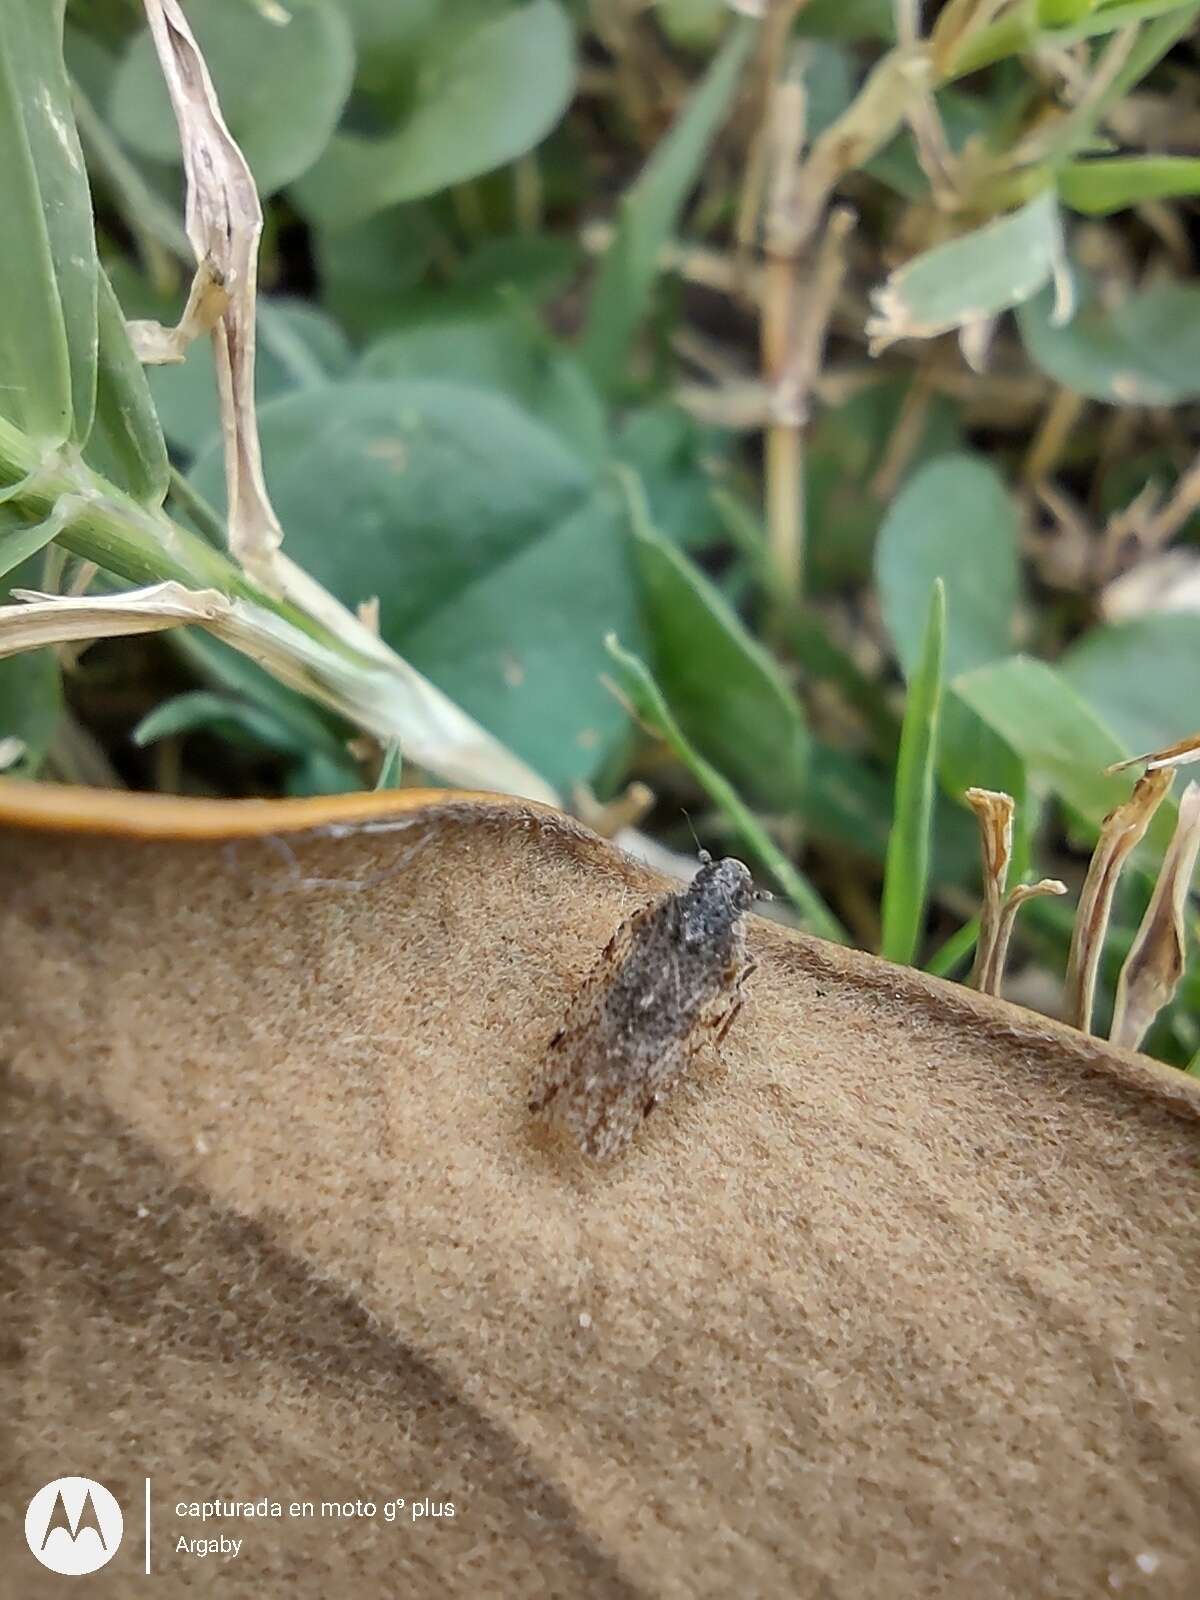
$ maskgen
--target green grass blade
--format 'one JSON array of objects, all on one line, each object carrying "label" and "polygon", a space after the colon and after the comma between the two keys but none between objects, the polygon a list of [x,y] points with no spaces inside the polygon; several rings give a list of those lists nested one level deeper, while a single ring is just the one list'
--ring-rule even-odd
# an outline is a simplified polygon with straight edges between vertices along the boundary
[{"label": "green grass blade", "polygon": [[925,965],[924,971],[934,976],[948,977],[971,956],[977,943],[980,929],[980,920],[977,915],[962,926],[939,947]]},{"label": "green grass blade", "polygon": [[748,20],[736,20],[705,76],[671,130],[622,199],[617,230],[596,276],[581,346],[582,360],[599,386],[610,390],[620,382],[630,344],[646,312],[659,269],[659,254],[676,229],[681,210],[697,178],[712,138],[728,107],[755,31]]},{"label": "green grass blade", "polygon": [[895,804],[886,862],[882,912],[883,929],[881,955],[900,964],[912,964],[924,918],[929,882],[931,823],[944,665],[946,625],[945,588],[940,578],[935,580],[916,671],[911,676],[902,730],[895,788]]},{"label": "green grass blade", "polygon": [[399,786],[402,773],[402,758],[401,747],[397,741],[392,741],[387,746],[374,787],[376,791],[390,790]]},{"label": "green grass blade", "polygon": [[620,670],[620,687],[638,717],[662,737],[733,826],[752,854],[765,866],[794,905],[807,927],[824,938],[849,944],[849,935],[803,874],[781,852],[729,782],[692,747],[677,724],[655,679],[640,658],[622,648],[613,634],[606,638],[606,648]]}]

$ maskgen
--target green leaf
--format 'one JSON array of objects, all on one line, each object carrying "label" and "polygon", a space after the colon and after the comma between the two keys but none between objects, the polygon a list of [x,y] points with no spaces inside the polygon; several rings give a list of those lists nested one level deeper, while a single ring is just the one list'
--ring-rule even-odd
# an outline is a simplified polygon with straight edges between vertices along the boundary
[{"label": "green leaf", "polygon": [[[1131,754],[1060,672],[1045,663],[1022,655],[962,674],[952,682],[956,693],[1020,754],[1030,772],[1095,829],[1110,810],[1129,796],[1128,775],[1105,775],[1105,768]],[[1158,849],[1169,836],[1174,805],[1168,799],[1161,808],[1150,831]]]},{"label": "green leaf", "polygon": [[1135,293],[1112,309],[1089,303],[1065,326],[1054,326],[1047,297],[1041,295],[1018,312],[1018,321],[1026,352],[1039,368],[1058,383],[1088,397],[1116,404],[1153,406],[1180,404],[1200,397],[1200,288],[1190,284],[1161,283]]},{"label": "green leaf", "polygon": [[254,704],[276,722],[288,726],[304,749],[346,762],[345,742],[354,732],[348,725],[339,725],[333,713],[275,679],[255,661],[201,629],[183,628],[167,634],[167,642],[203,680],[224,690],[228,696]]},{"label": "green leaf", "polygon": [[87,436],[95,399],[96,325],[96,261],[89,195],[61,55],[63,0],[9,0],[0,32],[0,209],[8,241],[0,259],[0,415],[47,446]]},{"label": "green leaf", "polygon": [[622,200],[616,234],[601,263],[593,288],[581,346],[582,357],[600,388],[611,389],[622,379],[630,344],[645,315],[659,271],[659,254],[676,230],[685,201],[695,183],[712,140],[727,111],[753,36],[751,25],[740,19],[732,28],[689,102]]},{"label": "green leaf", "polygon": [[362,351],[357,374],[366,379],[441,379],[507,393],[524,405],[535,391],[545,363],[538,361],[541,351],[517,317],[482,308],[475,317],[423,319],[385,334]]},{"label": "green leaf", "polygon": [[910,965],[915,956],[927,905],[930,862],[930,831],[933,806],[938,730],[946,650],[946,589],[940,577],[934,582],[918,660],[910,679],[896,774],[894,815],[888,846],[883,895],[881,953],[885,959]]},{"label": "green leaf", "polygon": [[437,17],[440,0],[340,0],[336,1],[351,25],[357,59],[356,87],[371,94],[386,94],[405,82],[421,44]]},{"label": "green leaf", "polygon": [[197,689],[180,694],[160,704],[137,724],[132,735],[133,741],[142,748],[165,738],[197,731],[208,732],[236,744],[286,755],[307,755],[307,744],[287,722],[263,708],[234,696]]},{"label": "green leaf", "polygon": [[[553,435],[498,394],[449,383],[353,380],[283,397],[260,407],[260,428],[266,473],[292,558],[351,607],[378,594],[382,635],[393,644],[486,572],[530,544],[583,501],[591,480],[571,452]],[[190,475],[200,490],[217,506],[225,503],[221,449],[212,447]]]},{"label": "green leaf", "polygon": [[1049,49],[1061,48],[1087,38],[1174,13],[1189,13],[1198,9],[1198,0],[1113,0],[1113,3],[1101,3],[1090,8],[1072,24],[1043,31],[1042,39],[1044,46]]},{"label": "green leaf", "polygon": [[[326,148],[349,94],[353,75],[353,48],[349,26],[338,8],[327,0],[286,0],[287,20],[278,21],[245,0],[207,0],[189,11],[189,20],[209,67],[227,126],[247,158],[261,195],[270,195],[302,175]],[[143,157],[177,164],[181,159],[176,124],[150,33],[144,29],[135,38],[114,78],[109,102],[109,117],[120,136]]]},{"label": "green leaf", "polygon": [[522,6],[464,28],[447,10],[424,39],[413,69],[414,93],[398,125],[384,138],[369,138],[350,133],[337,133],[321,158],[295,190],[297,202],[308,216],[328,227],[344,227],[395,204],[424,197],[510,162],[537,145],[558,122],[573,94],[575,73],[573,34],[568,18],[557,0],[530,0]]},{"label": "green leaf", "polygon": [[1194,732],[1200,725],[1200,616],[1187,613],[1160,613],[1092,629],[1066,651],[1057,666],[1062,676],[1122,742],[1133,752],[1163,747]]},{"label": "green leaf", "polygon": [[[0,777],[36,778],[52,742],[63,708],[62,678],[56,651],[46,648],[0,658],[0,741],[12,738],[20,740],[21,754],[0,768]],[[0,580],[0,605],[10,601],[10,589],[37,585],[40,565],[36,558]],[[15,523],[16,517],[7,506],[0,506],[0,530]]]},{"label": "green leaf", "polygon": [[891,44],[895,37],[894,7],[889,0],[811,0],[800,11],[795,27],[799,34],[853,41],[870,39]]},{"label": "green leaf", "polygon": [[922,649],[924,618],[932,583],[941,577],[947,592],[946,670],[949,677],[1007,654],[1011,648],[1019,585],[1018,512],[1001,478],[983,457],[964,452],[934,460],[920,469],[895,499],[885,517],[876,548],[876,579],[884,619],[907,677],[911,675]]},{"label": "green leaf", "polygon": [[1096,9],[1097,0],[1037,0],[1036,15],[1039,26],[1043,28],[1055,28],[1068,26],[1077,22]]},{"label": "green leaf", "polygon": [[344,755],[336,760],[322,751],[310,752],[290,768],[284,780],[284,792],[290,796],[303,796],[357,792],[363,789],[361,777]]},{"label": "green leaf", "polygon": [[727,779],[695,750],[682,732],[652,674],[638,656],[622,648],[612,634],[606,641],[609,654],[618,669],[619,685],[638,717],[664,740],[743,840],[752,855],[767,868],[792,902],[805,924],[822,937],[848,944],[847,933],[802,873],[782,853]]},{"label": "green leaf", "polygon": [[[1011,648],[1019,590],[1018,512],[1001,479],[984,458],[965,452],[928,462],[906,485],[887,512],[876,548],[876,578],[883,616],[907,678],[914,672],[922,649],[921,621],[932,583],[939,577],[946,584],[946,677],[1006,655]],[[1024,768],[1012,749],[963,704],[951,685],[943,696],[939,744],[939,772],[945,789],[957,799],[969,785],[999,788],[1013,795],[1020,808],[1015,849],[1018,867],[1024,863],[1030,817],[1025,806]]]},{"label": "green leaf", "polygon": [[391,208],[353,226],[338,231],[315,226],[311,229],[312,245],[319,280],[322,305],[353,338],[367,338],[399,319],[397,309],[406,294],[419,282],[429,266],[437,246],[438,232],[428,208],[419,204]]},{"label": "green leaf", "polygon": [[65,495],[58,500],[44,519],[31,524],[9,504],[4,503],[19,485],[0,494],[0,578],[6,577],[17,567],[39,553],[58,536],[69,523],[78,503],[73,498]]},{"label": "green leaf", "polygon": [[446,379],[499,390],[566,439],[584,460],[598,465],[606,453],[607,429],[604,407],[585,370],[572,353],[516,307],[469,319],[424,320],[387,334],[366,349],[359,364],[360,375],[371,378],[429,378]]},{"label": "green leaf", "polygon": [[[1100,125],[1108,110],[1124,98],[1170,51],[1174,45],[1194,27],[1194,14],[1198,8],[1196,0],[1185,0],[1185,4],[1168,7],[1158,15],[1148,14],[1149,19],[1137,30],[1128,53],[1099,95],[1091,97],[1089,115],[1080,126],[1080,131],[1089,133]],[[1081,146],[1077,141],[1069,154],[1074,154]],[[1112,20],[1107,12],[1102,12],[1106,21]]]},{"label": "green leaf", "polygon": [[96,415],[84,452],[86,462],[147,507],[160,506],[166,494],[170,470],[165,441],[145,373],[130,344],[123,314],[107,275],[99,269],[99,338]]},{"label": "green leaf", "polygon": [[725,0],[658,0],[657,11],[658,24],[672,44],[678,47],[706,53],[715,47],[730,21],[729,8]]},{"label": "green leaf", "polygon": [[1079,212],[1090,215],[1107,215],[1150,200],[1186,197],[1200,192],[1200,159],[1170,156],[1154,155],[1139,157],[1099,157],[1069,162],[1056,173],[1057,192],[1064,203]]},{"label": "green leaf", "polygon": [[748,632],[722,595],[697,567],[653,526],[640,480],[627,469],[621,472],[654,672],[688,741],[723,771],[769,803],[781,807],[796,806],[802,793],[807,753],[807,736],[798,704],[769,655]]},{"label": "green leaf", "polygon": [[0,659],[0,742],[13,737],[21,742],[22,753],[0,770],[0,782],[5,777],[35,777],[50,746],[63,706],[60,671],[55,653],[52,649],[39,649]]},{"label": "green leaf", "polygon": [[379,771],[375,785],[375,791],[383,791],[393,789],[399,786],[403,769],[402,751],[398,742],[394,741],[387,746]]},{"label": "green leaf", "polygon": [[348,793],[363,788],[360,773],[346,749],[335,739],[313,714],[311,705],[301,701],[302,715],[294,715],[288,699],[257,703],[240,695],[203,690],[182,693],[159,705],[139,722],[132,735],[134,742],[143,748],[164,738],[202,732],[248,750],[282,757],[290,763],[284,784],[286,794]]},{"label": "green leaf", "polygon": [[[875,543],[887,503],[874,487],[874,480],[902,418],[912,413],[912,380],[889,378],[857,393],[841,404],[821,408],[807,440],[805,471],[806,515],[810,548],[809,570],[814,589],[842,589],[848,584],[865,582],[871,576]],[[962,448],[962,431],[956,407],[946,398],[938,396],[930,404],[911,455],[908,474],[915,472],[927,460]]]},{"label": "green leaf", "polygon": [[[270,402],[259,412],[265,469],[293,558],[349,606],[378,595],[382,636],[408,660],[557,785],[594,776],[625,727],[619,710],[599,686],[606,626],[637,630],[636,590],[617,509],[594,493],[593,477],[557,436],[498,393],[445,382],[352,380]],[[214,502],[223,498],[221,453],[215,446],[198,463],[192,478]]]},{"label": "green leaf", "polygon": [[601,680],[609,665],[603,644],[606,631],[620,627],[630,640],[640,641],[642,633],[635,582],[623,536],[624,509],[610,490],[601,490],[506,560],[480,570],[479,576],[404,635],[403,650],[409,661],[566,794],[576,782],[593,780],[628,734],[628,718]]},{"label": "green leaf", "polygon": [[891,274],[883,288],[872,292],[873,312],[866,329],[876,351],[901,338],[929,338],[996,314],[1028,300],[1052,279],[1062,285],[1063,245],[1061,221],[1055,192],[1049,188],[1015,211],[922,254]]},{"label": "green leaf", "polygon": [[713,488],[730,452],[728,437],[715,429],[700,425],[677,405],[663,401],[632,408],[623,412],[611,443],[613,460],[635,469],[644,487],[654,526],[673,543],[687,549],[702,549],[720,539],[726,530],[712,499]]}]

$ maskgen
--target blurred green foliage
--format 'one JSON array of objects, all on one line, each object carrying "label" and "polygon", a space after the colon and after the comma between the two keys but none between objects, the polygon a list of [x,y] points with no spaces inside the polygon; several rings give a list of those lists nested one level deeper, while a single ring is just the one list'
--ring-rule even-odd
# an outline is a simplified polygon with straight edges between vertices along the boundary
[{"label": "blurred green foliage", "polygon": [[[765,66],[803,86],[809,152],[829,129],[862,131],[862,85],[895,43],[889,4],[812,0],[767,64],[759,27],[712,0],[661,0],[656,7],[543,0],[209,0],[189,8],[223,105],[266,203],[256,389],[266,476],[293,559],[350,609],[376,600],[381,637],[567,798],[583,783],[607,799],[644,774],[667,802],[700,802],[712,838],[728,828],[751,845],[810,922],[917,961],[975,908],[979,870],[965,786],[1005,787],[1020,801],[1017,866],[1064,871],[1129,783],[1102,773],[1112,759],[1193,733],[1200,718],[1199,603],[1107,617],[1107,585],[1170,542],[1194,550],[1200,291],[1190,280],[1200,162],[1157,146],[1200,78],[1189,30],[1198,0],[942,8],[908,109],[873,112],[860,155],[830,185],[859,215],[848,271],[803,429],[805,592],[781,596],[763,504],[760,432],[777,420],[757,349],[758,259],[738,251],[738,216],[764,134]],[[141,378],[119,316],[174,320],[186,296],[179,139],[140,7],[114,0],[69,5],[65,69],[55,40],[60,8],[15,0],[0,72],[0,201],[26,230],[0,266],[0,418],[51,447],[71,441],[109,480],[156,507],[173,464],[176,513],[217,540],[225,491],[213,362],[206,344]],[[169,687],[138,679],[115,763],[150,782],[140,747],[176,748],[200,787],[308,792],[371,784],[377,771],[347,748],[352,728],[205,635],[163,643]],[[21,742],[14,771],[38,770],[65,715],[87,717],[88,657],[65,677],[44,652],[0,663],[0,734]],[[1134,926],[1169,824],[1166,812],[1117,907],[1116,943]],[[1180,1062],[1195,1053],[1192,975],[1154,1046]],[[1066,948],[1060,907],[1028,908],[1038,958]],[[11,514],[0,525],[0,554],[27,555],[29,529]]]}]

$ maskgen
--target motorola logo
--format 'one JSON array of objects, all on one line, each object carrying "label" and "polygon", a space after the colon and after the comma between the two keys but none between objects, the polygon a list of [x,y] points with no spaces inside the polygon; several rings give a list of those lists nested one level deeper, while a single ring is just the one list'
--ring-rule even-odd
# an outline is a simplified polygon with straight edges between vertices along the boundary
[{"label": "motorola logo", "polygon": [[30,1501],[25,1519],[25,1538],[33,1555],[45,1567],[58,1574],[71,1576],[91,1574],[106,1564],[116,1552],[123,1535],[123,1515],[116,1499],[104,1485],[87,1477],[70,1476],[57,1479],[40,1488]]}]

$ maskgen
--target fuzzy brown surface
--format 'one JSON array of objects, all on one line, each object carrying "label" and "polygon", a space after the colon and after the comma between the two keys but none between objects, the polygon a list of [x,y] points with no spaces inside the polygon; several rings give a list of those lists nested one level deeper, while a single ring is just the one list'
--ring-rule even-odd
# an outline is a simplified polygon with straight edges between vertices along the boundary
[{"label": "fuzzy brown surface", "polygon": [[[1009,1007],[751,919],[748,948],[759,965],[719,1061],[709,1052],[618,1161],[599,1168],[537,1127],[525,1105],[567,1001],[620,921],[666,884],[563,818],[513,804],[457,803],[416,815],[394,833],[204,844],[11,831],[0,836],[0,1057],[3,1061],[3,1352],[0,1595],[463,1596],[1195,1596],[1200,1584],[1200,1093],[1182,1077]],[[19,1529],[29,1495],[66,1472],[95,1475],[122,1499],[128,1530],[117,1559],[88,1581],[52,1578],[32,1562]],[[440,1523],[184,1522],[174,1502],[213,1497],[452,1499],[458,1515]],[[241,1536],[237,1560],[175,1554],[177,1536]],[[145,1474],[155,1483],[155,1577],[143,1578],[140,1500]]]}]

